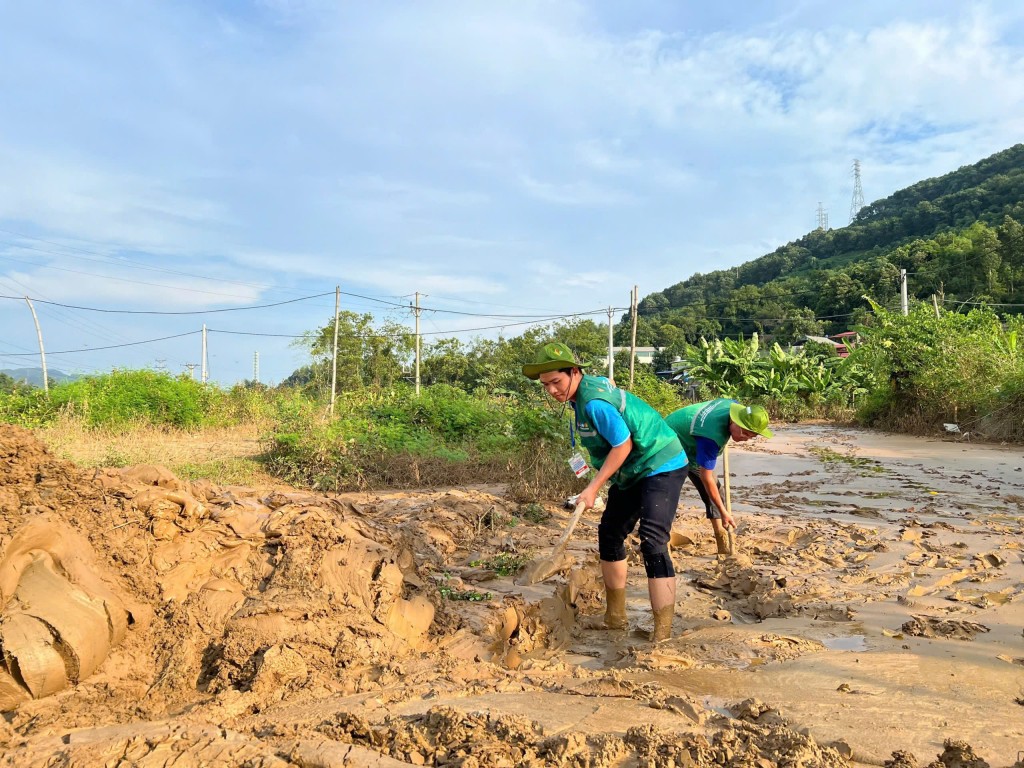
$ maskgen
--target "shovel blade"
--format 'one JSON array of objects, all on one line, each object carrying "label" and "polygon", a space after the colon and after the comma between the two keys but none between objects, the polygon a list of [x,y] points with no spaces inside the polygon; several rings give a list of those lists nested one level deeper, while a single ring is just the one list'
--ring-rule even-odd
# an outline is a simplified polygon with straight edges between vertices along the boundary
[{"label": "shovel blade", "polygon": [[553,576],[569,569],[574,562],[573,558],[564,551],[560,550],[547,557],[538,558],[525,566],[515,580],[516,585],[530,585],[540,583]]}]

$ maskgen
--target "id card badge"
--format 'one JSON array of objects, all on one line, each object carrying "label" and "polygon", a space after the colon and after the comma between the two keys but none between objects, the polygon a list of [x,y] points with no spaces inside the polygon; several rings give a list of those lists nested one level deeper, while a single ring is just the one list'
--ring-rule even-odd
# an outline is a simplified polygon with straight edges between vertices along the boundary
[{"label": "id card badge", "polygon": [[581,478],[590,471],[590,468],[581,454],[577,451],[569,460],[569,465],[577,477],[577,478]]}]

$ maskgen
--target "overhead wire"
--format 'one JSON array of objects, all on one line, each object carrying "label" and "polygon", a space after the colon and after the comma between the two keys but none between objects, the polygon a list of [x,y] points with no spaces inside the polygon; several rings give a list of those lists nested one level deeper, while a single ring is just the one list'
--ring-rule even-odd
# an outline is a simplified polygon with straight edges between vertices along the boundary
[{"label": "overhead wire", "polygon": [[[85,318],[74,318],[61,308],[54,306],[50,310],[57,321],[70,327],[79,327],[86,325],[98,330],[98,335],[114,341],[125,339],[118,339],[119,334],[101,324]],[[8,274],[4,279],[25,290],[27,294],[22,298],[26,298],[32,289]],[[36,303],[48,301],[47,296],[41,295]]]},{"label": "overhead wire", "polygon": [[[164,341],[199,334],[203,331],[197,330],[153,339],[149,339],[107,346],[82,348],[82,349],[54,351],[47,350],[45,355],[58,355],[100,351],[140,345]],[[29,353],[9,354],[7,356],[20,356],[39,355],[38,351]]]}]

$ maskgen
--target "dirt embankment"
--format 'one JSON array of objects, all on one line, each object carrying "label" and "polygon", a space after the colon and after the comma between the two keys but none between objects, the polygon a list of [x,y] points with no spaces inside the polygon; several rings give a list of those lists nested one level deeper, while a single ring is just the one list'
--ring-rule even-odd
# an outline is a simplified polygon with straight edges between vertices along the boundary
[{"label": "dirt embankment", "polygon": [[[855,753],[845,740],[822,745],[775,708],[749,697],[719,702],[650,677],[650,670],[721,669],[799,657],[820,647],[815,641],[763,633],[755,640],[701,644],[698,622],[666,646],[651,647],[642,633],[595,634],[581,629],[576,617],[600,609],[599,590],[588,533],[579,536],[566,570],[551,583],[521,588],[500,573],[493,556],[545,551],[559,529],[525,522],[517,506],[486,490],[338,497],[183,482],[158,466],[87,472],[54,458],[26,431],[6,426],[0,440],[0,722],[1,765],[290,766],[381,765],[539,766],[688,765],[700,766],[845,765]],[[706,561],[690,577],[710,627],[791,615],[843,621],[847,609],[802,581],[794,585],[756,554],[723,562]],[[966,744],[949,743],[942,765],[981,765]],[[920,622],[920,632],[943,632],[942,626]]]}]

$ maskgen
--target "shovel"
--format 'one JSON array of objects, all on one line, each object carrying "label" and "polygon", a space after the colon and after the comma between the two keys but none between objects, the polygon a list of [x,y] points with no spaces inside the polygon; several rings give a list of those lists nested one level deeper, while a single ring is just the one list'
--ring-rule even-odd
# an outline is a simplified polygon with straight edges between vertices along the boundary
[{"label": "shovel", "polygon": [[[726,512],[731,516],[732,514],[731,506],[730,483],[729,448],[729,443],[725,444],[723,456],[723,462],[725,501]],[[735,529],[730,528],[726,530],[728,538],[728,555],[735,555]]]},{"label": "shovel", "polygon": [[584,509],[584,503],[577,503],[573,514],[565,531],[560,538],[550,556],[538,558],[527,564],[515,581],[518,585],[530,585],[539,583],[566,568],[568,557],[565,552],[567,542],[575,527]]}]

